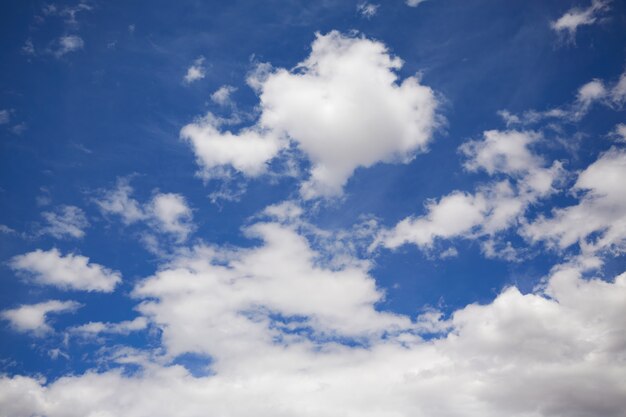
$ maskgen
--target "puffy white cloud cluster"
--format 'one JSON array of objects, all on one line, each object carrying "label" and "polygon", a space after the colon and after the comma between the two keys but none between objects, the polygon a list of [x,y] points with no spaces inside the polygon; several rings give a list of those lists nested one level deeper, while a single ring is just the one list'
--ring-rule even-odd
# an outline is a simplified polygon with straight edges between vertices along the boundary
[{"label": "puffy white cloud cluster", "polygon": [[626,247],[626,194],[624,184],[626,176],[626,149],[613,148],[601,155],[599,159],[580,173],[572,191],[579,195],[579,203],[568,207],[554,209],[549,217],[542,216],[532,223],[525,226],[523,232],[527,237],[534,241],[544,240],[563,249],[577,242],[585,252],[595,252],[599,250],[613,249],[623,251]]},{"label": "puffy white cloud cluster", "polygon": [[[556,162],[550,166],[539,156],[531,151],[531,146],[541,139],[541,134],[531,131],[485,131],[482,140],[466,142],[459,150],[468,158],[464,167],[469,171],[484,171],[491,175],[504,175],[504,179],[494,181],[480,187],[473,193],[455,191],[439,199],[427,202],[425,215],[417,217],[408,217],[397,224],[393,229],[382,231],[376,242],[390,248],[395,248],[407,243],[412,243],[424,249],[431,248],[437,239],[448,239],[457,237],[474,238],[485,236],[492,236],[518,223],[530,205],[554,192],[554,185],[563,175],[561,164]],[[493,253],[492,241],[485,241],[485,249],[487,254]]]},{"label": "puffy white cloud cluster", "polygon": [[[609,281],[584,278],[585,266],[573,263],[557,266],[542,288],[525,295],[514,287],[503,290],[492,303],[462,307],[445,320],[434,311],[415,321],[373,308],[382,295],[364,270],[331,270],[315,265],[316,253],[291,228],[270,222],[254,225],[250,233],[263,237],[265,243],[253,248],[224,251],[203,246],[184,254],[136,286],[134,296],[147,299],[139,305],[140,312],[163,331],[164,357],[153,361],[135,351],[122,352],[116,359],[120,364],[135,363],[143,371],[129,375],[118,369],[63,377],[48,383],[27,376],[0,377],[0,415],[18,417],[37,415],[70,417],[124,415],[129,417],[226,415],[231,416],[394,416],[467,417],[526,416],[553,417],[599,415],[607,417],[620,417],[626,405],[626,385],[623,379],[626,368],[626,274]],[[167,359],[189,351],[211,358],[209,375],[197,376]],[[430,340],[421,339],[418,329],[439,334]],[[347,343],[341,336],[360,336],[360,343]]]},{"label": "puffy white cloud cluster", "polygon": [[[578,175],[572,191],[577,203],[528,221],[528,208],[554,192],[564,173],[561,163],[547,161],[533,150],[544,137],[538,131],[492,130],[460,147],[466,171],[485,173],[491,180],[471,191],[456,190],[426,203],[424,215],[407,217],[391,229],[380,231],[376,219],[367,219],[348,232],[327,232],[307,223],[304,206],[292,201],[268,206],[243,232],[256,243],[239,247],[203,244],[177,248],[151,275],[136,282],[131,294],[138,317],[120,322],[91,321],[65,328],[66,344],[156,329],[161,342],[138,349],[123,345],[99,350],[104,367],[50,381],[24,375],[0,375],[0,417],[218,416],[501,417],[622,417],[626,408],[626,272],[605,280],[596,272],[606,251],[622,253],[626,242],[626,197],[621,183],[626,176],[626,150],[612,147]],[[180,135],[191,143],[206,178],[234,169],[250,177],[264,174],[271,160],[295,145],[311,163],[310,177],[301,184],[301,198],[339,196],[354,170],[381,162],[406,162],[425,149],[436,126],[437,99],[415,76],[399,81],[396,74],[402,64],[381,42],[333,33],[317,36],[309,57],[292,70],[259,66],[248,82],[259,93],[259,119],[254,125],[230,132],[223,129],[229,122],[210,114],[184,127]],[[513,286],[504,289],[487,304],[471,304],[446,314],[430,308],[416,318],[384,310],[385,292],[372,276],[373,259],[358,259],[355,248],[375,237],[374,245],[395,248],[408,242],[428,251],[439,239],[479,238],[486,256],[514,257],[513,248],[497,249],[497,234],[513,228],[531,242],[545,242],[562,250],[578,243],[581,253],[554,267],[538,286],[526,293]],[[119,216],[126,225],[141,222],[183,244],[193,230],[192,211],[182,195],[156,192],[143,204],[135,199],[128,181],[120,180],[116,188],[103,194],[96,202],[104,214]],[[65,289],[112,292],[122,276],[80,255],[38,250],[11,258],[10,267],[29,276],[33,283]],[[50,301],[3,310],[0,315],[14,330],[40,336],[53,331],[51,315],[75,311],[81,305],[73,301]],[[587,111],[593,102],[622,103],[626,94],[626,77],[608,89],[597,79],[582,87],[568,114]],[[79,234],[80,227],[72,229],[71,215],[50,215],[49,224],[62,236]],[[207,364],[182,366],[176,364],[187,353],[205,359]],[[214,93],[216,104],[231,104],[227,88]],[[503,112],[512,124],[523,122],[523,118]],[[440,257],[455,256],[456,250],[449,247]],[[50,355],[66,355],[57,348]]]},{"label": "puffy white cloud cluster", "polygon": [[90,263],[89,257],[73,254],[62,255],[58,249],[54,248],[48,251],[38,250],[13,257],[9,264],[11,268],[26,275],[31,282],[40,285],[51,285],[62,289],[104,292],[112,292],[116,286],[122,279],[120,274],[98,264]]},{"label": "puffy white cloud cluster", "polygon": [[258,176],[266,171],[268,163],[292,142],[311,162],[310,178],[302,184],[301,194],[304,198],[327,197],[339,195],[348,179],[357,167],[369,167],[380,162],[406,162],[411,160],[417,152],[424,151],[437,124],[436,110],[437,101],[432,90],[420,84],[419,77],[409,77],[400,82],[395,72],[402,67],[402,60],[392,56],[382,43],[361,37],[349,37],[334,31],[324,35],[317,35],[308,58],[298,64],[294,70],[272,69],[266,65],[259,67],[247,82],[259,93],[260,116],[256,124],[234,132],[222,130],[223,120],[210,114],[181,129],[181,137],[190,143],[206,178],[224,174],[224,169],[230,167],[248,176]]}]

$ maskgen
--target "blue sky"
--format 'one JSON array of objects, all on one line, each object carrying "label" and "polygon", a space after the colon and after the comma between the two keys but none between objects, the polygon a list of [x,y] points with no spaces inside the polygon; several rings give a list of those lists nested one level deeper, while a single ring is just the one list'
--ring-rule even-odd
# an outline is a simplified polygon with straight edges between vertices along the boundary
[{"label": "blue sky", "polygon": [[626,5],[619,1],[333,1],[284,1],[11,2],[1,5],[0,122],[0,416],[314,415],[319,416],[620,416],[625,403],[626,223],[626,119]]}]

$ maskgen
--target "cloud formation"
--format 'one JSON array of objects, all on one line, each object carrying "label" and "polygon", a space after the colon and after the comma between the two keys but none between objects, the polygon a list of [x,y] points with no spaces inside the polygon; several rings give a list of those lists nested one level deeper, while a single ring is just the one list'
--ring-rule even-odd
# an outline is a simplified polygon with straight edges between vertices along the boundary
[{"label": "cloud formation", "polygon": [[150,201],[142,204],[132,197],[133,190],[127,179],[119,178],[115,188],[104,192],[95,201],[103,214],[119,216],[124,224],[128,225],[140,222],[144,222],[151,226],[153,231],[174,237],[181,242],[185,240],[194,229],[193,221],[193,213],[186,200],[182,195],[174,193],[164,193],[156,192]]},{"label": "cloud formation", "polygon": [[119,272],[113,271],[101,265],[89,262],[89,258],[81,255],[72,254],[62,255],[58,249],[54,248],[48,251],[38,250],[13,257],[9,264],[11,268],[25,274],[31,282],[40,285],[50,285],[65,290],[75,290],[105,292],[112,292],[117,284],[121,282],[121,276]]},{"label": "cloud formation", "polygon": [[[261,223],[252,228],[266,240],[261,246],[240,251],[224,258],[210,248],[199,248],[176,259],[169,266],[136,285],[134,296],[151,300],[140,304],[140,312],[163,331],[164,356],[154,357],[147,352],[123,351],[116,356],[117,363],[142,367],[142,371],[131,376],[118,369],[62,377],[44,386],[39,380],[24,376],[0,377],[0,408],[9,416],[45,416],[124,415],[132,417],[163,415],[204,416],[208,413],[235,416],[336,416],[339,409],[342,415],[378,416],[385,415],[427,415],[432,417],[526,415],[549,417],[597,415],[619,417],[626,406],[626,386],[623,382],[626,329],[623,318],[626,308],[626,274],[622,274],[609,281],[584,278],[587,268],[574,262],[556,266],[543,286],[525,295],[513,286],[502,291],[490,304],[473,304],[454,312],[447,320],[432,312],[415,321],[371,308],[380,297],[367,274],[350,269],[333,271],[313,266],[307,243],[283,225]],[[188,369],[171,363],[178,354],[192,352],[211,357],[209,375],[195,377]],[[329,334],[360,336],[356,345],[343,338],[328,338]],[[427,341],[411,328],[437,335]],[[229,260],[229,268],[211,261],[216,257]]]},{"label": "cloud formation", "polygon": [[[531,146],[543,138],[538,132],[509,130],[505,131],[490,130],[483,133],[483,140],[467,141],[458,149],[468,158],[463,165],[469,172],[484,171],[497,179],[478,187],[474,193],[457,190],[437,200],[429,200],[426,204],[426,214],[418,217],[410,216],[402,220],[393,229],[381,231],[373,247],[379,244],[392,249],[408,243],[412,243],[423,249],[429,250],[438,239],[450,239],[459,237],[475,239],[487,236],[493,238],[497,233],[508,229],[520,221],[530,205],[552,194],[555,190],[554,186],[564,174],[561,163],[555,162],[550,166],[539,156],[531,151]],[[494,255],[493,241],[483,241],[485,253]],[[505,257],[512,257],[505,253]]]},{"label": "cloud formation", "polygon": [[183,79],[185,83],[189,84],[204,78],[206,75],[206,69],[204,65],[205,57],[198,57],[188,69]]},{"label": "cloud formation", "polygon": [[84,45],[84,41],[80,36],[76,35],[67,35],[63,36],[58,39],[56,47],[51,51],[56,58],[60,58],[65,55],[71,52],[77,51],[83,49]]},{"label": "cloud formation", "polygon": [[533,241],[544,241],[553,244],[562,249],[578,243],[584,252],[591,253],[601,250],[613,249],[621,252],[626,249],[626,194],[624,188],[623,180],[626,176],[626,150],[613,147],[601,155],[599,159],[580,173],[577,180],[572,189],[579,200],[577,204],[567,207],[553,209],[550,216],[541,216],[533,222],[525,226],[523,234]]},{"label": "cloud formation", "polygon": [[557,32],[561,33],[566,32],[570,40],[574,40],[578,28],[582,26],[594,24],[598,19],[600,15],[609,9],[610,0],[592,0],[591,5],[588,7],[583,9],[579,8],[572,8],[555,21],[551,22],[551,28]]},{"label": "cloud formation", "polygon": [[48,224],[40,232],[44,234],[48,234],[57,239],[72,238],[81,239],[85,234],[85,229],[90,225],[83,210],[78,207],[65,205],[58,207],[54,212],[43,212],[42,215]]},{"label": "cloud formation", "polygon": [[50,300],[45,302],[29,305],[23,305],[13,309],[5,310],[0,313],[0,317],[5,320],[9,321],[12,328],[20,332],[29,332],[37,336],[42,336],[52,331],[52,327],[48,324],[47,320],[49,314],[58,314],[62,313],[73,312],[81,306],[78,302],[68,301]]},{"label": "cloud formation", "polygon": [[247,176],[257,176],[265,172],[268,163],[292,142],[311,162],[310,177],[302,184],[300,192],[305,199],[339,196],[347,180],[357,167],[368,167],[381,162],[407,162],[413,159],[416,153],[426,150],[437,124],[437,100],[431,88],[421,85],[418,76],[409,77],[399,82],[396,72],[402,67],[402,60],[392,56],[382,43],[361,37],[350,37],[334,31],[324,35],[317,35],[308,58],[301,62],[292,70],[262,66],[247,80],[259,93],[261,113],[258,122],[235,133],[221,130],[222,120],[210,114],[181,129],[181,137],[190,142],[206,178],[224,173],[223,168],[231,167]]}]

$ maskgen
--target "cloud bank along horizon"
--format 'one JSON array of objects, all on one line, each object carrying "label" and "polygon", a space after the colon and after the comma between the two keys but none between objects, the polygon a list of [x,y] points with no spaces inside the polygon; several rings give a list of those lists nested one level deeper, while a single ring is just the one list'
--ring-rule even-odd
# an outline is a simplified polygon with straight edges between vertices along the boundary
[{"label": "cloud bank along horizon", "polygon": [[[270,16],[248,2],[225,5],[170,5],[142,16],[140,5],[116,6],[90,2],[43,4],[35,11],[14,5],[11,30],[25,38],[10,58],[25,70],[4,72],[2,83],[32,75],[43,82],[68,82],[66,90],[25,90],[23,98],[2,92],[3,175],[0,191],[6,196],[0,233],[4,267],[0,364],[0,416],[361,416],[622,416],[626,407],[626,188],[625,108],[626,94],[623,48],[615,47],[626,33],[618,23],[626,12],[617,2],[593,1],[586,7],[552,8],[541,2],[471,5],[434,0],[389,4],[331,2],[302,8],[290,5]],[[226,24],[236,19],[276,29],[244,41]],[[504,45],[518,38],[536,47],[524,57]],[[65,102],[48,117],[38,113],[33,102]],[[46,148],[47,132],[63,152],[37,153],[37,146]],[[18,168],[28,162],[42,172],[30,180]],[[156,30],[162,20],[177,25],[188,22],[171,34]],[[511,31],[484,21],[487,14],[511,23]],[[587,62],[570,77],[559,76],[572,62]],[[456,25],[441,25],[442,19],[456,19]],[[469,25],[476,37],[462,33]]]}]

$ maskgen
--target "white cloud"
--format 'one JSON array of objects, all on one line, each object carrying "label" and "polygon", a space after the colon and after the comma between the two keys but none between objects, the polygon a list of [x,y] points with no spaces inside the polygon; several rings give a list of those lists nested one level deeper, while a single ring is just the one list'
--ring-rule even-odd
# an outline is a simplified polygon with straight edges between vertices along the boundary
[{"label": "white cloud", "polygon": [[[410,328],[410,320],[388,313],[377,312],[373,306],[382,299],[383,293],[376,288],[374,281],[362,267],[353,266],[327,270],[316,261],[320,254],[312,250],[308,242],[289,227],[273,223],[258,223],[247,229],[248,236],[262,239],[263,245],[254,248],[225,251],[209,247],[198,247],[188,254],[183,254],[166,269],[145,280],[135,288],[134,295],[145,300],[137,309],[155,322],[165,326],[163,338],[170,354],[175,355],[191,352],[221,355],[222,366],[244,366],[237,359],[243,349],[252,349],[247,353],[251,355],[260,342],[263,346],[272,337],[302,339],[303,335],[281,335],[281,331],[309,329],[317,337],[345,337],[358,338]],[[284,317],[281,321],[274,321],[273,315]],[[184,299],[185,309],[179,303]],[[236,362],[230,363],[229,356]]]},{"label": "white cloud", "polygon": [[235,87],[227,85],[223,85],[211,95],[211,100],[216,103],[222,106],[230,105],[232,104],[231,95],[233,93],[237,90]]},{"label": "white cloud", "polygon": [[617,140],[622,142],[626,142],[626,124],[620,123],[616,125],[616,126],[613,133]]},{"label": "white cloud", "polygon": [[[193,214],[185,199],[182,195],[173,193],[155,193],[151,200],[143,204],[132,198],[133,190],[126,179],[118,179],[116,188],[105,192],[96,202],[103,214],[112,214],[120,216],[124,224],[128,225],[139,222],[145,222],[160,233],[175,236],[179,242],[183,242],[194,229],[192,221]],[[144,235],[144,242],[155,248],[159,246],[153,235]]]},{"label": "white cloud", "polygon": [[364,2],[362,3],[357,4],[357,12],[362,16],[368,19],[369,19],[376,15],[380,6],[381,5],[369,3]]},{"label": "white cloud", "polygon": [[192,218],[192,212],[182,195],[170,193],[161,193],[154,196],[147,210],[153,218],[153,222],[160,231],[175,235],[182,241],[186,239],[193,229]]},{"label": "white cloud", "polygon": [[42,8],[42,12],[44,16],[59,16],[65,18],[64,23],[71,27],[77,27],[79,24],[77,17],[78,14],[85,11],[90,11],[94,8],[86,2],[82,1],[77,4],[73,6],[58,7],[54,4],[50,4],[46,5]]},{"label": "white cloud", "polygon": [[194,62],[188,69],[184,77],[184,81],[188,84],[198,80],[203,79],[206,75],[206,69],[204,66],[205,57],[198,57]]},{"label": "white cloud", "polygon": [[104,214],[112,214],[119,215],[124,223],[128,225],[144,219],[145,215],[142,209],[137,201],[129,196],[133,193],[133,189],[129,184],[128,180],[124,179],[118,179],[116,188],[105,193],[101,198],[96,200],[96,203]]},{"label": "white cloud", "polygon": [[80,238],[84,237],[85,233],[84,229],[88,227],[89,223],[83,210],[75,206],[67,206],[59,206],[55,212],[43,212],[42,215],[47,222],[49,224],[41,230],[41,233],[48,234],[58,239],[69,238]]},{"label": "white cloud", "polygon": [[626,151],[622,149],[612,148],[604,154],[580,174],[572,190],[580,196],[578,204],[563,208],[554,209],[549,217],[542,216],[524,228],[523,232],[525,236],[534,241],[546,241],[564,249],[578,242],[583,250],[593,252],[600,250],[611,248],[624,251],[626,242],[626,197],[623,181],[626,176]]},{"label": "white cloud", "polygon": [[59,58],[68,53],[83,49],[84,45],[84,42],[82,38],[76,35],[67,35],[59,38],[57,47],[52,53],[58,58]]},{"label": "white cloud", "polygon": [[207,179],[223,175],[223,167],[230,166],[248,176],[253,177],[260,175],[266,171],[267,163],[276,156],[283,146],[283,142],[274,136],[256,128],[244,129],[235,134],[228,131],[220,131],[221,121],[210,113],[183,128],[180,133],[181,137],[190,143],[196,156],[198,163],[202,168],[202,176]]},{"label": "white cloud", "polygon": [[623,72],[617,82],[613,87],[611,91],[611,98],[614,103],[621,106],[626,102],[626,72]]},{"label": "white cloud", "polygon": [[426,1],[427,0],[406,0],[406,4],[411,7],[416,7],[420,4]]},{"label": "white cloud", "polygon": [[70,332],[85,337],[94,337],[103,334],[120,334],[124,335],[129,333],[146,329],[148,325],[148,320],[144,317],[137,317],[137,318],[116,323],[104,322],[91,322],[78,326],[73,327],[69,329]]},{"label": "white cloud", "polygon": [[37,336],[41,336],[52,331],[52,327],[47,322],[48,314],[54,314],[72,312],[82,306],[78,303],[73,301],[67,301],[63,302],[58,300],[51,300],[46,302],[30,305],[23,305],[14,309],[5,310],[0,313],[1,318],[10,322],[11,327],[20,332],[31,332]]},{"label": "white cloud", "polygon": [[249,77],[249,84],[259,92],[261,113],[258,123],[237,133],[221,132],[219,120],[211,115],[182,129],[181,136],[191,142],[199,162],[206,175],[228,165],[250,177],[264,173],[266,165],[287,143],[285,138],[296,144],[312,164],[310,178],[300,187],[303,198],[330,197],[341,194],[343,187],[356,168],[369,167],[380,162],[408,162],[420,151],[425,151],[437,123],[436,113],[437,101],[432,90],[420,84],[418,77],[409,77],[398,84],[397,72],[403,64],[399,58],[391,56],[384,44],[361,37],[347,37],[335,31],[325,35],[317,35],[308,58],[297,65],[295,70],[274,69],[264,66]]},{"label": "white cloud", "polygon": [[[610,281],[582,278],[583,268],[569,264],[556,267],[543,288],[524,295],[515,287],[505,289],[489,304],[462,307],[445,320],[437,311],[425,311],[415,323],[425,332],[437,335],[428,342],[409,334],[370,337],[366,345],[352,345],[323,340],[312,343],[297,330],[300,323],[269,318],[263,311],[251,312],[240,309],[248,303],[274,307],[278,313],[299,312],[322,317],[329,302],[333,311],[351,312],[360,297],[371,292],[346,291],[347,286],[368,282],[367,276],[311,269],[306,249],[271,226],[264,233],[278,233],[275,239],[233,261],[236,271],[215,266],[206,248],[180,259],[137,286],[137,293],[155,299],[141,306],[164,332],[163,339],[169,358],[180,352],[195,352],[211,356],[210,375],[194,377],[186,369],[135,350],[121,349],[111,365],[135,364],[142,367],[142,371],[128,376],[120,368],[61,377],[57,381],[46,382],[27,376],[0,377],[0,408],[9,416],[77,417],[86,415],[139,417],[160,415],[194,417],[210,415],[247,416],[333,416],[342,415],[372,417],[389,416],[471,417],[530,416],[539,417],[586,416],[621,417],[626,406],[626,387],[623,382],[626,348],[626,273]],[[368,295],[365,307],[367,317],[339,315],[339,322],[353,330],[369,327],[387,314],[370,310]],[[273,291],[252,291],[260,280],[270,285]],[[322,286],[308,292],[301,286],[310,279]],[[288,274],[294,266],[314,275]],[[237,277],[254,263],[254,275]],[[315,298],[322,289],[331,291],[318,303]],[[283,256],[293,251],[295,258]]]},{"label": "white cloud", "polygon": [[[430,200],[426,205],[426,214],[419,217],[408,216],[390,230],[382,230],[371,249],[380,244],[393,249],[410,242],[424,249],[431,249],[437,239],[466,238],[479,238],[485,236],[492,236],[515,225],[524,214],[530,205],[554,192],[554,185],[563,175],[561,164],[556,162],[548,168],[543,159],[531,151],[530,146],[541,139],[541,135],[532,131],[500,131],[493,130],[484,132],[482,140],[465,142],[459,149],[468,159],[464,165],[467,170],[472,171],[484,170],[491,175],[504,175],[505,179],[477,187],[473,194],[456,190],[438,200]],[[490,257],[496,257],[494,241],[485,241],[484,253]],[[511,258],[511,250],[501,256]]]},{"label": "white cloud", "polygon": [[504,131],[491,130],[484,132],[483,140],[466,142],[460,147],[460,151],[469,158],[463,166],[470,171],[484,170],[491,175],[498,173],[513,175],[523,174],[536,169],[543,164],[541,158],[531,152],[529,146],[541,138],[540,133],[529,131],[523,132],[514,130]]},{"label": "white cloud", "polygon": [[500,110],[498,113],[508,126],[521,125],[530,125],[549,120],[556,121],[578,122],[585,116],[586,116],[594,104],[599,103],[612,108],[620,109],[626,101],[626,73],[624,71],[616,82],[605,81],[598,79],[594,79],[586,83],[579,88],[575,99],[570,103],[543,111],[529,110],[520,115],[513,114],[506,110]]},{"label": "white cloud", "polygon": [[426,204],[427,215],[416,218],[409,217],[403,220],[396,225],[392,232],[383,237],[385,247],[394,248],[410,242],[422,247],[430,247],[436,238],[449,238],[469,233],[483,222],[488,210],[487,202],[483,195],[473,195],[457,191],[443,197],[438,201],[431,201]]},{"label": "white cloud", "polygon": [[106,292],[112,292],[117,284],[121,281],[121,276],[118,272],[112,271],[98,264],[89,263],[89,258],[80,255],[70,254],[63,256],[56,248],[48,251],[37,250],[26,254],[13,257],[10,262],[10,268],[28,274],[32,282],[41,285],[52,285],[61,289]]},{"label": "white cloud", "polygon": [[572,116],[577,121],[587,114],[592,104],[605,98],[608,93],[602,81],[597,79],[594,79],[579,88]]},{"label": "white cloud", "polygon": [[16,232],[15,230],[3,224],[0,224],[0,233],[5,234],[15,234]]},{"label": "white cloud", "polygon": [[560,33],[567,32],[567,35],[573,40],[576,34],[577,29],[581,26],[594,24],[602,13],[608,10],[610,1],[606,0],[592,0],[591,5],[585,9],[573,8],[566,12],[565,14],[555,21],[551,22],[552,29]]}]

